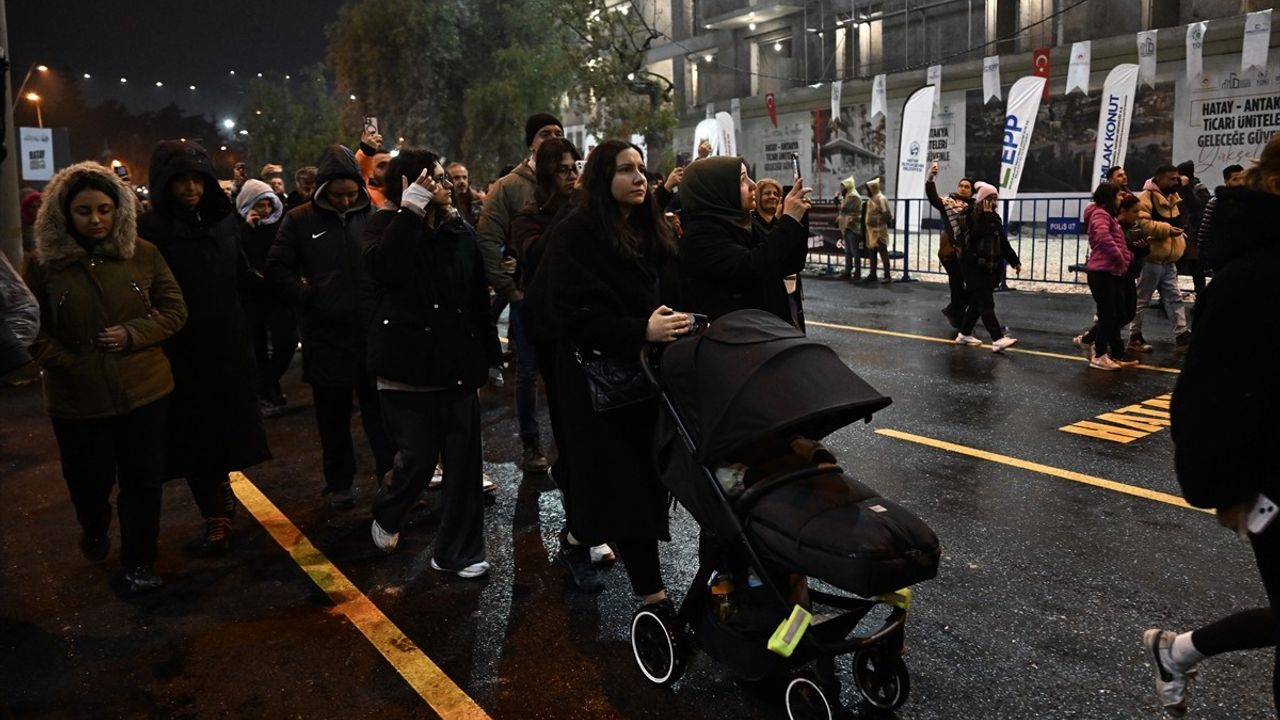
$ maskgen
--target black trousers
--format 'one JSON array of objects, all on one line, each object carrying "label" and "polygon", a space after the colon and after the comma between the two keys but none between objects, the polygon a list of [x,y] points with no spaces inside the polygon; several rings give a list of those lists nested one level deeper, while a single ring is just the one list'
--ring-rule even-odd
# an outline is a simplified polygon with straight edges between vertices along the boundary
[{"label": "black trousers", "polygon": [[995,313],[995,305],[993,292],[996,274],[975,260],[967,260],[962,263],[965,284],[968,291],[967,307],[960,328],[960,332],[971,336],[979,317],[982,321],[993,342],[1003,337],[1002,325]]},{"label": "black trousers", "polygon": [[258,375],[258,395],[260,400],[274,401],[283,396],[280,379],[288,369],[297,350],[299,338],[296,316],[292,308],[281,304],[269,301],[259,301],[246,304],[246,314],[249,326],[251,342],[256,359]]},{"label": "black trousers", "polygon": [[557,372],[557,342],[535,341],[534,345],[539,371],[545,387],[547,407],[557,453],[555,464],[551,471],[552,478],[561,493],[566,516],[567,530],[572,533],[574,529],[569,521],[573,516],[569,511],[571,479],[570,465],[567,460],[569,439],[562,412],[559,395],[559,380]]},{"label": "black trousers", "polygon": [[156,560],[164,473],[164,432],[169,400],[165,398],[119,416],[86,420],[51,418],[60,453],[62,470],[79,523],[86,535],[106,535],[111,523],[110,494],[118,481],[117,509],[121,531],[121,562],[127,568],[153,564]]},{"label": "black trousers", "polygon": [[961,318],[967,306],[968,295],[960,260],[955,258],[947,260],[942,260],[941,263],[947,274],[950,294],[950,302],[942,311],[949,317]]},{"label": "black trousers", "polygon": [[1121,335],[1122,323],[1124,323],[1126,297],[1123,285],[1127,283],[1132,286],[1133,282],[1106,272],[1090,271],[1087,275],[1088,284],[1096,305],[1097,322],[1092,332],[1094,349],[1094,354],[1098,356],[1107,355],[1114,359],[1121,357],[1125,348]]},{"label": "black trousers", "polygon": [[891,267],[891,263],[889,258],[887,245],[883,242],[875,248],[867,248],[870,263],[869,274],[869,278],[874,278],[877,272],[877,264],[878,258],[883,264],[883,278],[890,278]]},{"label": "black trousers", "polygon": [[396,450],[383,427],[378,393],[373,378],[363,373],[361,379],[354,387],[312,385],[317,421],[321,442],[326,492],[343,491],[351,488],[356,469],[351,424],[353,409],[352,397],[354,393],[359,398],[362,425],[375,459],[376,474],[380,477],[392,468]]},{"label": "black trousers", "polygon": [[626,538],[613,541],[618,550],[634,592],[638,596],[650,595],[664,589],[660,565],[658,541],[654,539],[638,538]]},{"label": "black trousers", "polygon": [[384,421],[398,449],[390,483],[379,490],[373,505],[373,516],[384,530],[394,533],[400,531],[407,516],[426,488],[439,458],[444,472],[442,520],[434,543],[433,557],[442,568],[456,570],[484,560],[481,428],[478,396],[474,390],[445,390],[430,392],[416,392],[381,390],[380,395]]}]

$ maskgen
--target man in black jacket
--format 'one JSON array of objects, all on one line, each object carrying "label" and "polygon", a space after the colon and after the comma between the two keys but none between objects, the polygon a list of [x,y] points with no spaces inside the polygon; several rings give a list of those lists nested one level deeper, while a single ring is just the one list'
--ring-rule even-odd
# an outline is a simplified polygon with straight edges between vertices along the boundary
[{"label": "man in black jacket", "polygon": [[365,367],[365,341],[372,309],[372,286],[361,261],[361,248],[371,200],[352,152],[342,145],[333,145],[325,150],[317,165],[317,187],[311,201],[287,213],[267,261],[267,279],[276,291],[300,307],[304,380],[312,386],[323,455],[325,491],[334,507],[347,508],[354,506],[353,484],[355,459],[350,427],[353,390],[359,399],[363,428],[374,454],[378,482],[394,463],[395,449],[383,429],[374,381]]}]

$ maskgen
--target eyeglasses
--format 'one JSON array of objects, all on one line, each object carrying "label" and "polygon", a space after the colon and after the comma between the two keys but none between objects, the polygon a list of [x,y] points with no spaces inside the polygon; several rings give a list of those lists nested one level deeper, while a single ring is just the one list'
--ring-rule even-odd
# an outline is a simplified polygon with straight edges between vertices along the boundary
[{"label": "eyeglasses", "polygon": [[444,175],[440,175],[432,178],[435,183],[439,185],[451,184],[451,183],[448,177]]},{"label": "eyeglasses", "polygon": [[561,165],[556,168],[556,173],[563,177],[569,177],[580,174],[580,172],[576,165]]}]

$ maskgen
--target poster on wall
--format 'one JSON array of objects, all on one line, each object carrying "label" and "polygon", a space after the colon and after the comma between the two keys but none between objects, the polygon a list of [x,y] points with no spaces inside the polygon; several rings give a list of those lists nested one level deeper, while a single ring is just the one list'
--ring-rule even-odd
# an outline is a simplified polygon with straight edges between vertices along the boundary
[{"label": "poster on wall", "polygon": [[42,128],[20,127],[19,130],[22,179],[30,181],[48,181],[52,179],[54,171],[53,133],[51,128]]},{"label": "poster on wall", "polygon": [[770,117],[745,118],[742,130],[743,143],[742,152],[750,174],[753,179],[773,178],[783,185],[790,185],[792,178],[791,153],[799,153],[804,168],[809,145],[808,112],[778,116],[776,128]]},{"label": "poster on wall", "polygon": [[883,177],[885,172],[886,128],[885,118],[881,116],[873,120],[869,106],[865,104],[842,106],[839,118],[833,124],[828,110],[810,112],[811,142],[808,167],[813,179],[806,184],[813,187],[817,198],[834,198],[838,192],[840,181],[852,175],[861,184],[874,177]]},{"label": "poster on wall", "polygon": [[1189,88],[1184,76],[1180,78],[1173,133],[1174,162],[1194,160],[1197,174],[1210,188],[1222,182],[1222,168],[1234,164],[1249,166],[1251,158],[1256,158],[1273,135],[1280,131],[1280,61],[1272,61],[1268,70],[1241,74],[1239,63],[1229,56],[1205,58],[1203,72],[1195,85]]}]

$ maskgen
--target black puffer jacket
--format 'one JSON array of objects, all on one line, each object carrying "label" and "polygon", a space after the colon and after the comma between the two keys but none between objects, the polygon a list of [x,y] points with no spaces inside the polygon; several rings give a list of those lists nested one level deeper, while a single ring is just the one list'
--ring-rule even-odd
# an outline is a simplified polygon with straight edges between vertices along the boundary
[{"label": "black puffer jacket", "polygon": [[[271,457],[258,407],[255,363],[252,356],[240,298],[249,270],[238,245],[239,221],[227,196],[220,190],[209,157],[198,144],[182,141],[163,141],[156,146],[151,159],[152,210],[138,219],[138,235],[153,243],[160,251],[181,288],[189,312],[186,325],[163,344],[172,369],[175,387],[170,399],[166,475],[171,478],[244,469]],[[173,179],[188,172],[203,177],[205,191],[195,209],[182,208],[169,194]]]},{"label": "black puffer jacket", "polygon": [[[331,386],[352,386],[363,369],[366,336],[374,299],[372,285],[360,256],[371,202],[352,151],[340,145],[329,146],[318,162],[317,185],[311,201],[287,213],[267,258],[266,281],[279,296],[295,303],[300,308],[304,379],[307,383]],[[357,182],[359,197],[347,212],[339,212],[326,199],[326,184],[343,178]]]},{"label": "black puffer jacket", "polygon": [[[1239,188],[1219,188],[1214,215],[1215,277],[1196,304],[1192,329],[1192,341],[1173,394],[1171,413],[1177,477],[1187,502],[1198,507],[1219,508],[1250,501],[1259,493],[1280,502],[1280,454],[1275,447],[1280,435],[1280,418],[1273,409],[1280,400],[1280,374],[1260,367],[1257,359],[1275,357],[1280,351],[1280,322],[1274,313],[1258,310],[1270,306],[1275,269],[1280,263],[1280,196]],[[1240,338],[1249,338],[1249,352],[1241,352]]]},{"label": "black puffer jacket", "polygon": [[683,293],[687,306],[674,309],[707,314],[713,322],[722,315],[741,309],[757,309],[769,312],[788,322],[796,323],[783,282],[786,276],[798,273],[803,268],[807,252],[807,233],[804,226],[789,216],[783,216],[771,232],[752,222],[751,229],[744,229],[718,218],[698,216],[686,213],[680,245],[679,266],[685,284]]},{"label": "black puffer jacket", "polygon": [[1001,217],[996,212],[984,211],[975,206],[968,216],[969,237],[962,255],[962,261],[977,269],[994,272],[999,268],[1001,259],[1011,266],[1020,266],[1020,260],[1008,240]]},{"label": "black puffer jacket", "polygon": [[380,210],[368,224],[381,232],[369,234],[364,253],[366,265],[377,289],[377,303],[368,341],[368,369],[378,377],[419,387],[476,389],[484,385],[489,377],[482,338],[487,334],[489,298],[487,281],[475,233],[458,215],[432,228],[410,210]]}]

